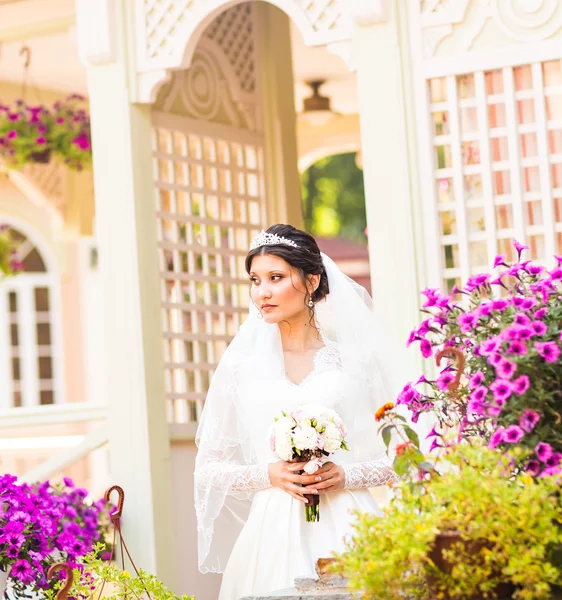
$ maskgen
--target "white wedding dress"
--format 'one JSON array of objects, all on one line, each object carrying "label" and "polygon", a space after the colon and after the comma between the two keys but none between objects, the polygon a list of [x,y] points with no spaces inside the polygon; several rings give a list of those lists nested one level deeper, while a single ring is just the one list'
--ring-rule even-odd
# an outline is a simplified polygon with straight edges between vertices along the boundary
[{"label": "white wedding dress", "polygon": [[[218,470],[223,469],[231,495],[244,497],[249,492],[254,492],[248,518],[233,548],[225,570],[219,600],[238,600],[246,596],[262,595],[293,586],[295,577],[302,576],[315,577],[315,560],[344,550],[344,540],[353,533],[353,510],[381,513],[368,489],[397,479],[385,455],[359,464],[350,462],[349,454],[341,449],[333,457],[334,462],[342,465],[345,471],[346,490],[320,495],[320,522],[306,523],[304,505],[282,490],[270,486],[267,464],[278,460],[269,447],[268,431],[258,427],[251,432],[251,441],[257,461],[256,465],[239,465],[217,462],[213,465],[215,481]],[[353,385],[341,368],[339,353],[336,344],[328,343],[316,355],[312,372],[298,385],[284,378],[274,381],[261,381],[258,374],[245,392],[252,420],[256,423],[271,423],[281,410],[289,410],[296,405],[311,403],[335,409],[345,421],[353,405],[349,397]],[[376,425],[373,419],[372,434],[376,436]]]}]

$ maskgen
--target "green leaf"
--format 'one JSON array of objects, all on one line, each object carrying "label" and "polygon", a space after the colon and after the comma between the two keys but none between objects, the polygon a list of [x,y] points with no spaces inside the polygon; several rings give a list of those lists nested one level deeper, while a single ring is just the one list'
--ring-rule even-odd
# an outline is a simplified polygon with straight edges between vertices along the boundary
[{"label": "green leaf", "polygon": [[417,434],[414,430],[407,426],[404,426],[404,430],[406,434],[410,441],[412,441],[419,449],[419,438]]},{"label": "green leaf", "polygon": [[383,440],[387,448],[388,448],[391,440],[391,436],[392,430],[395,427],[392,425],[386,425],[388,426],[384,427],[381,433],[382,434]]}]

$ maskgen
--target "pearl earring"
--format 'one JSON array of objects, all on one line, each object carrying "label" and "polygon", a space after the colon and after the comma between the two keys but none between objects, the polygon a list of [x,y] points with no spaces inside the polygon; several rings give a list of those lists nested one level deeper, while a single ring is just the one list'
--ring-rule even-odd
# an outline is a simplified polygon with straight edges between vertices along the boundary
[{"label": "pearl earring", "polygon": [[310,308],[313,308],[314,306],[314,302],[311,296],[308,303],[308,304]]}]

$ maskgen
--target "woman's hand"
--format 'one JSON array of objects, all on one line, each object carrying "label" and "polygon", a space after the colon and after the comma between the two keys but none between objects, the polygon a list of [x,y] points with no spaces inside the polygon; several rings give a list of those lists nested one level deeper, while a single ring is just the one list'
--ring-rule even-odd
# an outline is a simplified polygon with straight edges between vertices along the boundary
[{"label": "woman's hand", "polygon": [[309,494],[322,494],[335,491],[342,490],[345,488],[345,472],[343,467],[332,462],[326,462],[314,475],[321,479],[318,483],[307,484],[304,493]]},{"label": "woman's hand", "polygon": [[296,473],[302,471],[304,464],[302,463],[280,461],[268,465],[269,478],[272,486],[282,489],[294,498],[301,502],[307,504],[307,500],[303,495],[313,493],[306,487],[302,487],[309,485],[313,486],[321,481],[321,476],[318,472],[311,475],[300,475]]}]

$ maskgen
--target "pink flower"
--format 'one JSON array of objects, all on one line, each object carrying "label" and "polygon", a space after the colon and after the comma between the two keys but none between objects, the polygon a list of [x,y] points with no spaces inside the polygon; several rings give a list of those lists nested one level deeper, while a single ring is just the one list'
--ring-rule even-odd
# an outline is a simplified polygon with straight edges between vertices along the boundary
[{"label": "pink flower", "polygon": [[493,418],[497,418],[501,413],[502,408],[498,406],[492,405],[488,407],[486,413],[487,411],[488,416],[492,417]]},{"label": "pink flower", "polygon": [[515,379],[512,383],[513,391],[520,395],[524,394],[528,390],[530,386],[530,381],[528,375],[522,375]]},{"label": "pink flower", "polygon": [[493,268],[496,268],[501,265],[502,266],[507,266],[505,262],[505,256],[503,255],[497,255],[495,258]]},{"label": "pink flower", "polygon": [[513,389],[511,382],[509,380],[501,379],[496,379],[490,386],[495,400],[499,405],[499,402],[504,401],[512,395]]},{"label": "pink flower", "polygon": [[520,417],[519,422],[521,427],[525,432],[530,433],[534,429],[536,425],[539,421],[542,416],[538,413],[529,409],[525,409]]},{"label": "pink flower", "polygon": [[499,339],[492,338],[484,341],[480,347],[480,354],[484,356],[488,356],[494,354],[498,349],[500,345]]},{"label": "pink flower", "polygon": [[555,467],[559,466],[562,461],[562,453],[558,452],[553,452],[549,458],[545,461],[546,466],[549,467]]},{"label": "pink flower", "polygon": [[508,348],[508,353],[518,355],[525,355],[527,352],[527,347],[522,341],[518,340],[512,340]]},{"label": "pink flower", "polygon": [[545,469],[544,469],[540,475],[539,477],[553,476],[562,474],[562,467],[549,467]]},{"label": "pink flower", "polygon": [[448,385],[455,379],[456,375],[449,370],[444,370],[440,375],[436,382],[437,387],[441,390],[444,391],[448,390]]},{"label": "pink flower", "polygon": [[322,461],[320,458],[316,457],[306,463],[303,468],[304,472],[310,475],[316,472],[322,465]]},{"label": "pink flower", "polygon": [[492,303],[490,302],[486,302],[477,307],[475,311],[477,315],[481,317],[484,316],[489,316],[492,310]]},{"label": "pink flower", "polygon": [[525,300],[525,297],[521,296],[514,296],[511,300],[512,303],[514,307],[518,308],[522,308],[523,305]]},{"label": "pink flower", "polygon": [[14,139],[18,136],[18,132],[15,130],[10,130],[6,136],[8,140],[10,140]]},{"label": "pink flower", "polygon": [[552,456],[553,450],[550,444],[543,442],[539,442],[535,448],[535,452],[539,460],[544,463]]},{"label": "pink flower", "polygon": [[8,116],[8,120],[11,122],[15,122],[19,120],[20,119],[20,115],[17,113],[10,113]]},{"label": "pink flower", "polygon": [[522,313],[519,313],[515,315],[514,319],[514,323],[521,326],[528,326],[531,322],[528,316]]},{"label": "pink flower", "polygon": [[538,475],[541,469],[541,465],[539,461],[532,459],[530,459],[525,468],[526,472],[530,475],[534,477]]},{"label": "pink flower", "polygon": [[542,319],[546,314],[547,313],[547,309],[548,308],[544,307],[535,312],[534,314],[534,318],[538,320]]},{"label": "pink flower", "polygon": [[516,240],[513,241],[513,246],[514,246],[518,254],[518,260],[520,259],[521,255],[524,250],[530,250],[529,246],[523,245],[521,244]]},{"label": "pink flower", "polygon": [[420,349],[422,354],[424,358],[428,358],[432,356],[432,347],[430,342],[426,339],[422,339],[420,345]]},{"label": "pink flower", "polygon": [[539,320],[535,320],[530,323],[531,329],[533,330],[534,334],[535,335],[540,336],[544,335],[547,331],[547,326],[544,322]]},{"label": "pink flower", "polygon": [[39,145],[45,145],[46,143],[46,138],[43,136],[38,136],[35,141],[36,144]]},{"label": "pink flower", "polygon": [[461,314],[458,318],[458,322],[460,326],[461,332],[467,332],[471,331],[478,322],[478,317],[471,313]]},{"label": "pink flower", "polygon": [[522,307],[523,310],[528,311],[532,309],[537,304],[537,300],[534,298],[525,298]]},{"label": "pink flower", "polygon": [[499,427],[494,433],[491,438],[488,444],[488,447],[492,449],[496,448],[500,443],[504,442],[505,429],[503,427]]},{"label": "pink flower", "polygon": [[500,298],[492,302],[492,309],[497,311],[502,312],[507,308],[508,304],[508,302],[504,299]]},{"label": "pink flower", "polygon": [[496,367],[500,364],[503,359],[502,355],[498,353],[495,353],[488,357],[488,358],[487,362],[491,365],[495,367]]},{"label": "pink flower", "polygon": [[514,444],[519,442],[523,438],[525,434],[523,430],[517,425],[510,425],[505,431],[504,439],[508,443]]},{"label": "pink flower", "polygon": [[484,375],[482,371],[478,371],[472,376],[469,383],[469,388],[473,389],[481,385],[484,380]]},{"label": "pink flower", "polygon": [[539,355],[543,357],[546,362],[553,363],[557,362],[560,355],[560,349],[555,342],[543,342],[545,343],[536,342],[535,347]]},{"label": "pink flower", "polygon": [[502,359],[496,367],[496,374],[499,378],[506,379],[510,379],[515,373],[517,369],[517,365],[514,363],[506,359]]}]

